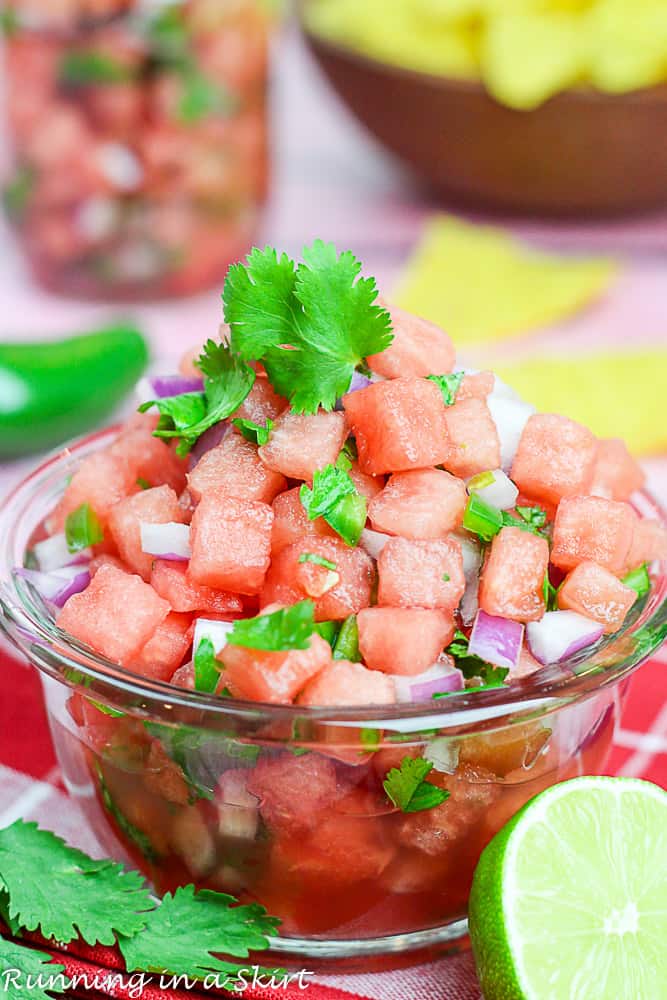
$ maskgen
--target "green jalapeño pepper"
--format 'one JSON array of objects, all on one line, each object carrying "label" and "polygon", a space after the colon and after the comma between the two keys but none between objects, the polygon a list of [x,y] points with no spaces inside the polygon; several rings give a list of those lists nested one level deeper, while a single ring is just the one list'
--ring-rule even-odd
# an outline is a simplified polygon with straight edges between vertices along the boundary
[{"label": "green jalape\u00f1o pepper", "polygon": [[139,330],[130,324],[117,324],[91,333],[55,342],[0,344],[0,458],[10,458],[53,447],[93,427],[104,419],[130,390],[145,369],[148,359],[148,348]]}]

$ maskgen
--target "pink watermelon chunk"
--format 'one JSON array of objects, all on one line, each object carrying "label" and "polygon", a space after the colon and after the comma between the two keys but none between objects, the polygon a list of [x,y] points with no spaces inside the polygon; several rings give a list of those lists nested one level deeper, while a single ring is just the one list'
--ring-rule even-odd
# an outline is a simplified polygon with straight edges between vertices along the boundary
[{"label": "pink watermelon chunk", "polygon": [[384,489],[370,503],[368,512],[372,527],[378,531],[413,539],[431,539],[442,538],[461,525],[467,501],[467,492],[464,482],[445,471],[436,469],[422,469],[392,474]]},{"label": "pink watermelon chunk", "polygon": [[564,570],[571,570],[583,561],[594,561],[619,576],[623,571],[630,552],[637,518],[632,508],[626,503],[606,500],[598,497],[587,496],[567,498],[558,505],[553,531],[552,563]]},{"label": "pink watermelon chunk", "polygon": [[462,400],[446,408],[446,422],[450,443],[448,455],[443,464],[455,475],[467,478],[481,472],[498,468],[501,460],[500,443],[497,430],[489,409],[484,399],[471,398]]},{"label": "pink watermelon chunk", "polygon": [[445,461],[449,453],[449,444],[444,402],[441,391],[435,383],[425,378],[401,378],[380,382],[347,395],[342,399],[346,414],[356,439],[360,470],[370,476],[438,465]]},{"label": "pink watermelon chunk", "polygon": [[109,564],[99,568],[86,590],[70,598],[58,616],[58,626],[109,659],[124,665],[130,664],[153,635],[170,611],[168,603],[158,596],[153,589],[138,576],[128,574]]},{"label": "pink watermelon chunk", "polygon": [[260,800],[261,816],[271,830],[298,832],[314,828],[319,824],[321,817],[341,795],[335,764],[330,758],[314,753],[296,756],[286,752],[277,757],[261,756],[252,770],[248,773],[247,790]]},{"label": "pink watermelon chunk", "polygon": [[186,565],[178,562],[156,559],[153,564],[150,582],[156,592],[169,603],[173,610],[180,613],[195,612],[205,612],[231,618],[241,615],[243,611],[243,603],[239,595],[196,584],[190,579]]},{"label": "pink watermelon chunk", "polygon": [[358,462],[354,461],[348,473],[358,492],[370,501],[381,492],[385,485],[385,476],[373,476],[363,473],[359,467]]},{"label": "pink watermelon chunk", "polygon": [[268,652],[230,645],[225,646],[218,657],[224,665],[221,676],[221,683],[229,689],[234,697],[250,700],[281,704],[290,704],[308,681],[324,669],[331,659],[331,646],[316,633],[311,638],[309,648],[305,650],[292,650],[285,652]]},{"label": "pink watermelon chunk", "polygon": [[190,579],[197,584],[243,594],[256,594],[261,590],[269,564],[273,513],[271,507],[264,503],[234,498],[219,490],[209,490],[203,497],[194,513],[191,528],[191,545],[192,555],[189,566]]},{"label": "pink watermelon chunk", "polygon": [[138,489],[134,473],[123,459],[105,450],[87,457],[74,474],[61,499],[48,520],[49,533],[56,533],[63,530],[67,516],[83,504],[88,503],[95,512],[102,523],[106,524],[109,512],[113,505]]},{"label": "pink watermelon chunk", "polygon": [[591,485],[598,449],[598,443],[595,437],[588,429],[566,417],[552,414],[535,414],[530,416],[523,431],[512,467],[511,477],[525,496],[555,504],[563,498],[587,494]]},{"label": "pink watermelon chunk", "polygon": [[495,385],[495,374],[491,371],[486,370],[470,374],[466,374],[463,379],[456,395],[456,402],[460,402],[472,398],[484,400],[493,392]]},{"label": "pink watermelon chunk", "polygon": [[394,685],[391,679],[378,671],[368,669],[359,663],[353,663],[346,660],[332,660],[316,677],[307,684],[297,699],[299,705],[312,707],[316,706],[392,704],[396,699]]},{"label": "pink watermelon chunk", "polygon": [[627,501],[633,493],[644,486],[646,477],[642,469],[630,454],[624,442],[619,439],[600,440],[590,492],[594,495],[610,500]]},{"label": "pink watermelon chunk", "polygon": [[543,593],[543,587],[549,561],[549,546],[547,540],[515,527],[504,527],[493,540],[489,557],[482,571],[479,593],[479,605],[487,614],[522,622],[536,621],[542,618],[546,610]]},{"label": "pink watermelon chunk", "polygon": [[257,377],[249,394],[241,405],[233,414],[231,419],[245,419],[261,426],[265,425],[268,419],[275,420],[287,407],[289,402],[276,393],[268,379],[264,377]]},{"label": "pink watermelon chunk", "polygon": [[336,537],[335,533],[321,517],[311,521],[308,517],[300,498],[300,487],[296,487],[277,496],[273,502],[274,519],[272,533],[272,557],[274,557],[287,546],[307,538]]},{"label": "pink watermelon chunk", "polygon": [[347,436],[347,430],[344,414],[337,412],[326,412],[321,410],[312,415],[298,414],[291,411],[284,413],[276,420],[267,444],[259,448],[259,455],[265,466],[290,478],[312,481],[314,471],[336,462]]},{"label": "pink watermelon chunk", "polygon": [[396,853],[396,846],[394,840],[377,820],[366,816],[361,817],[330,812],[323,816],[317,828],[305,842],[301,840],[276,844],[276,862],[283,871],[287,870],[290,879],[302,883],[306,880],[306,892],[319,891],[326,900],[326,885],[330,886],[332,891],[340,893],[342,887],[357,888],[359,882],[365,880],[368,886],[383,873],[391,863]]},{"label": "pink watermelon chunk", "polygon": [[[260,598],[260,603],[263,608],[273,603],[292,604],[307,598],[315,600],[315,620],[343,619],[369,605],[374,574],[373,560],[361,548],[350,548],[338,538],[316,538],[304,538],[300,541],[284,548],[273,558]],[[311,553],[335,564],[336,581],[331,571],[307,562],[299,563],[299,557],[305,553]]]},{"label": "pink watermelon chunk", "polygon": [[169,681],[185,657],[192,643],[192,615],[171,612],[157,628],[153,635],[130,665],[130,669],[143,676],[163,681]]},{"label": "pink watermelon chunk", "polygon": [[359,645],[364,662],[370,669],[405,676],[414,676],[424,671],[435,662],[443,649],[452,639],[454,632],[454,621],[452,615],[440,610],[429,610],[418,608],[395,608],[374,607],[361,610],[358,615]]},{"label": "pink watermelon chunk", "polygon": [[265,465],[260,459],[256,445],[235,433],[229,433],[221,444],[205,453],[188,476],[188,488],[194,500],[198,502],[208,491],[221,491],[239,499],[269,503],[288,486],[285,478]]},{"label": "pink watermelon chunk", "polygon": [[411,314],[395,306],[384,306],[390,312],[394,334],[393,342],[384,352],[368,357],[367,362],[372,371],[388,378],[397,378],[405,376],[426,376],[430,374],[447,374],[453,370],[456,357],[454,347],[450,338],[441,328],[426,320]]},{"label": "pink watermelon chunk", "polygon": [[172,489],[166,485],[142,491],[120,501],[109,511],[109,529],[121,557],[130,568],[148,581],[150,577],[154,556],[142,551],[140,526],[142,522],[156,524],[164,524],[170,522],[184,523],[185,518],[177,497]]},{"label": "pink watermelon chunk", "polygon": [[667,560],[667,530],[656,519],[636,519],[631,547],[628,555],[626,569],[635,569],[645,562],[651,563],[655,560]]},{"label": "pink watermelon chunk", "polygon": [[629,610],[636,601],[637,595],[635,591],[621,583],[609,570],[593,562],[587,561],[581,563],[568,575],[558,591],[558,605],[561,609],[574,611],[590,618],[603,625],[606,633],[613,633],[621,627]]},{"label": "pink watermelon chunk", "polygon": [[451,613],[457,608],[465,589],[462,549],[458,541],[451,537],[439,540],[411,540],[400,538],[392,538],[384,545],[378,561],[379,584],[378,593],[379,606],[437,608]]},{"label": "pink watermelon chunk", "polygon": [[136,483],[140,480],[152,486],[167,485],[179,493],[184,489],[186,481],[187,460],[178,457],[172,448],[162,440],[152,435],[158,420],[149,414],[136,414],[128,423],[115,442],[109,449],[109,453],[122,459],[127,463]]}]

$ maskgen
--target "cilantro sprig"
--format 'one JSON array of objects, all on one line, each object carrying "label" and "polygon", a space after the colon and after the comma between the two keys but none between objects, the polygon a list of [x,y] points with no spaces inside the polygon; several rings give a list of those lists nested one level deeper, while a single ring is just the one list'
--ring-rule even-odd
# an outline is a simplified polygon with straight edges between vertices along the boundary
[{"label": "cilantro sprig", "polygon": [[309,648],[311,638],[315,630],[314,613],[314,603],[308,599],[269,614],[264,614],[253,618],[237,620],[227,639],[228,645],[235,645],[258,650],[271,651],[304,650]]},{"label": "cilantro sprig", "polygon": [[336,465],[328,465],[314,473],[312,490],[306,483],[301,486],[299,495],[302,504],[310,520],[322,517],[350,547],[357,546],[367,519],[367,499],[358,492],[354,483],[347,472]]},{"label": "cilantro sprig", "polygon": [[70,553],[74,554],[103,541],[104,533],[96,513],[88,503],[84,503],[68,515],[65,522],[65,532],[67,547]]},{"label": "cilantro sprig", "polygon": [[427,810],[442,804],[449,798],[450,793],[424,780],[433,768],[433,764],[421,757],[413,758],[407,755],[401,762],[400,767],[391,769],[382,784],[388,797],[402,812],[409,813]]},{"label": "cilantro sprig", "polygon": [[285,254],[279,256],[274,248],[253,249],[245,262],[233,265],[228,272],[223,294],[225,320],[231,326],[231,348],[244,360],[261,360],[276,391],[289,399],[295,412],[314,413],[321,407],[331,411],[337,399],[348,391],[354,370],[367,356],[382,352],[392,341],[391,320],[388,312],[376,304],[377,290],[374,279],[360,277],[361,264],[350,251],[338,255],[335,246],[318,240],[303,250],[303,263],[297,264]]},{"label": "cilantro sprig", "polygon": [[626,576],[623,577],[621,582],[626,586],[635,591],[638,599],[643,597],[651,590],[651,582],[647,562],[629,572]]},{"label": "cilantro sprig", "polygon": [[480,677],[483,683],[477,689],[502,686],[509,671],[505,668],[496,666],[488,663],[478,656],[469,652],[469,639],[461,630],[457,629],[452,641],[445,651],[448,655],[452,657],[466,679]]},{"label": "cilantro sprig", "polygon": [[456,397],[459,389],[464,378],[465,373],[461,371],[443,375],[427,375],[427,379],[435,383],[440,388],[445,406],[452,406],[456,401]]},{"label": "cilantro sprig", "polygon": [[274,425],[274,421],[268,418],[263,426],[248,419],[239,418],[232,421],[233,425],[237,428],[245,439],[260,446],[266,445],[269,439],[271,431]]},{"label": "cilantro sprig", "polygon": [[[34,985],[28,994],[31,1000],[52,1000],[53,994],[61,994],[65,993],[64,966],[53,962],[51,955],[6,939],[0,938],[0,970],[17,970],[19,974],[19,982],[25,984],[29,979]],[[3,986],[3,997],[7,1000],[26,1000],[27,991],[25,985],[15,985],[11,975]],[[48,981],[48,987],[39,985]]]}]

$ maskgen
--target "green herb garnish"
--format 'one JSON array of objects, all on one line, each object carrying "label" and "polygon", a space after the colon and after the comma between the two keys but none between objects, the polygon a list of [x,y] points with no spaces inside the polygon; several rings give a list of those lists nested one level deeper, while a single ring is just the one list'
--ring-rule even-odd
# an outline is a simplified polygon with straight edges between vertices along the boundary
[{"label": "green herb garnish", "polygon": [[239,430],[244,438],[260,446],[266,445],[269,439],[271,430],[273,429],[274,421],[269,418],[264,425],[260,425],[248,419],[238,418],[232,421],[233,425]]},{"label": "green herb garnish", "polygon": [[455,403],[457,394],[465,375],[465,372],[454,372],[454,373],[442,375],[432,375],[426,376],[428,380],[434,382],[440,389],[446,406],[450,406]]},{"label": "green herb garnish", "polygon": [[496,687],[502,685],[509,672],[508,668],[499,667],[488,663],[476,655],[469,653],[469,639],[463,632],[456,629],[453,640],[445,651],[450,656],[454,659],[457,668],[460,669],[466,679],[480,677],[484,683],[479,687]]},{"label": "green herb garnish", "polygon": [[463,528],[475,534],[484,541],[489,541],[503,528],[503,512],[480,497],[477,493],[473,492],[468,499],[463,519]]},{"label": "green herb garnish", "polygon": [[350,615],[342,624],[333,648],[333,659],[338,660],[343,659],[352,662],[361,662],[361,656],[359,646],[359,635],[357,619],[356,615]]},{"label": "green herb garnish", "polygon": [[2,196],[4,208],[9,218],[16,222],[21,220],[25,214],[29,200],[33,192],[36,178],[34,170],[26,165],[18,168],[3,189]]},{"label": "green herb garnish", "polygon": [[366,523],[367,513],[367,499],[359,493],[348,473],[332,464],[314,472],[312,489],[305,483],[301,486],[299,496],[310,520],[322,517],[340,536],[351,547],[356,546]]},{"label": "green herb garnish", "polygon": [[440,805],[449,798],[450,793],[424,780],[433,768],[433,764],[421,757],[414,758],[407,756],[401,762],[400,767],[391,769],[387,774],[383,784],[387,796],[402,812],[409,813],[427,810]]},{"label": "green herb garnish", "polygon": [[382,730],[366,727],[362,727],[359,734],[361,743],[365,750],[371,752],[377,750],[381,741],[382,734]]},{"label": "green herb garnish", "polygon": [[67,545],[69,552],[74,554],[103,541],[104,533],[97,515],[88,503],[84,503],[74,511],[67,516],[65,524],[65,533]]},{"label": "green herb garnish", "polygon": [[305,552],[300,555],[298,559],[299,564],[310,563],[327,569],[331,571],[336,571],[337,567],[337,564],[315,553]]},{"label": "green herb garnish", "polygon": [[323,622],[315,622],[314,627],[314,631],[324,639],[333,649],[340,626],[338,621],[325,621]]},{"label": "green herb garnish", "polygon": [[143,477],[139,476],[136,480],[136,484],[140,489],[145,490],[152,489],[151,484],[148,480]]},{"label": "green herb garnish", "polygon": [[630,572],[626,576],[622,578],[622,583],[636,592],[639,599],[643,597],[651,590],[651,582],[648,570],[648,565],[645,563]]},{"label": "green herb garnish", "polygon": [[235,622],[233,629],[227,638],[228,645],[235,645],[259,650],[270,651],[304,650],[309,648],[312,635],[315,630],[313,601],[305,600],[271,613],[248,619],[240,619]]},{"label": "green herb garnish", "polygon": [[272,384],[278,393],[289,399],[295,412],[314,413],[320,406],[331,411],[337,399],[348,391],[355,368],[369,355],[381,352],[392,342],[391,321],[388,312],[376,304],[377,290],[374,279],[360,278],[361,264],[350,251],[338,255],[334,246],[318,240],[303,250],[304,263],[298,265],[285,254],[279,256],[274,248],[253,249],[245,262],[233,265],[228,272],[223,294],[225,319],[231,328],[231,347],[244,360],[262,360]]},{"label": "green herb garnish", "polygon": [[[3,983],[3,997],[7,1000],[26,1000],[27,995],[33,1000],[52,1000],[52,994],[62,994],[66,992],[67,979],[64,975],[65,967],[52,961],[51,955],[17,943],[0,937],[0,970],[18,972],[20,985],[14,985],[12,974],[6,984]],[[32,985],[29,991],[24,985],[29,979]],[[48,986],[39,984],[48,982]]]},{"label": "green herb garnish", "polygon": [[130,69],[105,53],[97,51],[91,50],[68,51],[63,56],[60,62],[58,75],[61,83],[70,86],[104,85],[127,82],[133,79],[134,74]]},{"label": "green herb garnish", "polygon": [[158,862],[159,854],[148,835],[131,822],[115,801],[107,785],[100,767],[96,764],[96,771],[103,803],[105,808],[122,832],[141,852],[146,859],[152,863]]},{"label": "green herb garnish", "polygon": [[211,640],[204,636],[200,640],[194,655],[194,666],[195,690],[210,693],[215,692],[220,676],[222,665],[216,658],[215,649]]},{"label": "green herb garnish", "polygon": [[238,102],[229,91],[207,77],[194,64],[189,66],[182,71],[182,76],[184,88],[178,106],[178,119],[187,124],[192,124],[214,115],[230,116],[237,108]]},{"label": "green herb garnish", "polygon": [[548,570],[544,577],[542,589],[546,612],[557,610],[558,608],[557,600],[558,588],[554,587],[549,578]]}]

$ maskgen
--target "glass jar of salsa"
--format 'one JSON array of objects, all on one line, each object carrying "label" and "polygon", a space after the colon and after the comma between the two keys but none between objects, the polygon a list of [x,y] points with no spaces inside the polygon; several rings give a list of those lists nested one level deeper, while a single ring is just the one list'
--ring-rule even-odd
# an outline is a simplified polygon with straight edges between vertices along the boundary
[{"label": "glass jar of salsa", "polygon": [[128,299],[189,294],[219,282],[229,263],[248,249],[266,193],[269,169],[266,112],[268,49],[272,17],[266,0],[13,0],[4,9],[7,111],[12,153],[10,171],[4,187],[5,208],[39,282],[51,291],[89,298]]}]

